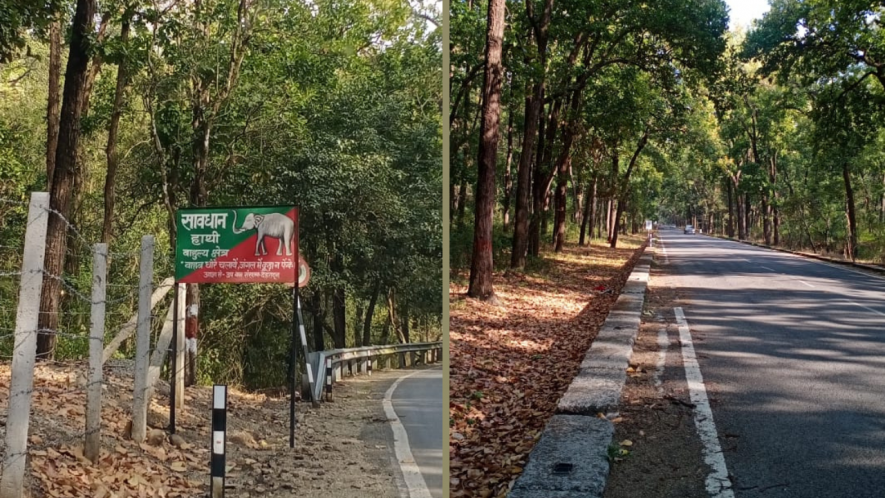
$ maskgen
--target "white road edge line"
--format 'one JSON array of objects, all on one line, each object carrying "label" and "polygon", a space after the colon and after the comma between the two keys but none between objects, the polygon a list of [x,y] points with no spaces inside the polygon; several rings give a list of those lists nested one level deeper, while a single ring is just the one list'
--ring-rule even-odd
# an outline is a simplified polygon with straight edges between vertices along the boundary
[{"label": "white road edge line", "polygon": [[803,280],[797,279],[800,282],[810,287],[814,288],[815,286],[804,281]]},{"label": "white road edge line", "polygon": [[[777,271],[773,269],[766,266],[764,266],[760,265],[761,268],[774,272],[776,272]],[[748,262],[750,261],[748,260],[744,260]]]},{"label": "white road edge line", "polygon": [[401,381],[423,371],[419,370],[399,378],[390,387],[385,393],[382,403],[385,413],[393,431],[395,454],[400,467],[407,490],[407,494],[402,498],[431,498],[430,492],[410,449],[407,433],[393,407],[391,399],[394,392]]},{"label": "white road edge line", "polygon": [[[824,265],[833,268],[847,271],[878,280],[885,281],[885,277],[851,268],[845,265],[840,265],[788,252],[779,251],[772,249],[763,248],[755,246],[750,246],[760,251],[758,252],[771,252],[802,259],[804,261]],[[730,242],[738,244],[745,247],[747,244],[736,241],[721,239],[711,236],[711,238],[725,242]]]},{"label": "white road edge line", "polygon": [[684,365],[691,400],[695,405],[695,420],[697,431],[703,445],[703,453],[704,459],[711,471],[704,483],[711,498],[734,498],[723,453],[719,443],[718,436],[700,368],[695,353],[688,324],[681,307],[675,307],[674,311],[678,325]]},{"label": "white road edge line", "polygon": [[653,382],[659,394],[663,392],[661,377],[665,368],[667,350],[668,350],[670,344],[666,327],[661,327],[658,331],[657,343],[659,348]]},{"label": "white road edge line", "polygon": [[847,300],[847,302],[856,306],[861,307],[879,315],[884,316],[885,316],[885,313],[883,313],[879,311],[860,304],[853,301]]}]

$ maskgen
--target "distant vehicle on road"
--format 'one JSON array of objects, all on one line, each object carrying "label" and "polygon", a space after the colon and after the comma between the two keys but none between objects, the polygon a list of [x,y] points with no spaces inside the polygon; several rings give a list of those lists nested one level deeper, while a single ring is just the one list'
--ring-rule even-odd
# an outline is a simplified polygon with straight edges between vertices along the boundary
[{"label": "distant vehicle on road", "polygon": [[686,225],[684,230],[684,234],[695,234],[695,228],[692,226],[694,225]]}]

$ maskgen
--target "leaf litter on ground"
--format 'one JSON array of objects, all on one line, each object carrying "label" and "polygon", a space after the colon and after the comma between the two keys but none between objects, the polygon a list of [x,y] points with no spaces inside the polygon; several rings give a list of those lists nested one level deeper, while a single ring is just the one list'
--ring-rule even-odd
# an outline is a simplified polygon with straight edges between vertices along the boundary
[{"label": "leaf litter on ground", "polygon": [[[188,387],[184,396],[185,409],[177,413],[177,434],[167,435],[169,384],[159,381],[148,414],[148,439],[139,445],[130,439],[132,395],[132,361],[111,359],[105,366],[102,399],[101,451],[96,465],[84,457],[85,390],[79,378],[88,368],[86,362],[40,362],[36,366],[28,442],[28,463],[25,486],[31,497],[161,497],[166,498],[204,496],[208,493],[212,402],[212,386]],[[364,496],[397,497],[396,479],[390,466],[392,450],[388,445],[386,419],[381,402],[386,384],[398,373],[379,370],[371,377],[357,377],[337,384],[335,401],[313,409],[308,403],[297,403],[296,448],[288,448],[288,398],[274,393],[249,393],[230,387],[228,394],[227,469],[227,497],[236,498],[260,495],[269,498],[337,496],[359,498]],[[5,437],[10,379],[10,362],[1,362],[0,367],[0,457],[5,456]]]},{"label": "leaf litter on ground", "polygon": [[498,303],[492,304],[466,298],[465,274],[454,274],[450,291],[450,490],[452,497],[504,497],[521,472],[546,423],[553,414],[558,401],[577,372],[579,365],[640,255],[641,237],[628,237],[618,250],[600,246],[580,247],[572,243],[561,253],[546,253],[543,268],[537,272],[495,272],[494,283]]}]

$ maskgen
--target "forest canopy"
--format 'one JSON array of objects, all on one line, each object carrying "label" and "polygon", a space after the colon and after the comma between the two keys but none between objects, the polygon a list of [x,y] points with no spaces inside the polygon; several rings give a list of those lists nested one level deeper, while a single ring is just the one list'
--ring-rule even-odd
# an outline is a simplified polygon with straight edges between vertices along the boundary
[{"label": "forest canopy", "polygon": [[[44,286],[40,327],[75,334],[88,330],[88,306],[70,297],[69,287],[89,294],[92,257],[88,243],[109,242],[112,259],[109,279],[118,304],[109,313],[107,332],[110,336],[134,311],[138,269],[136,253],[142,236],[149,233],[157,238],[156,279],[171,276],[175,209],[194,206],[295,204],[300,207],[301,251],[313,270],[310,283],[301,294],[311,349],[439,339],[441,330],[442,230],[441,36],[439,4],[390,0],[364,1],[202,0],[198,1],[86,0],[55,1],[41,9],[13,0],[2,7],[9,20],[0,36],[0,195],[5,201],[0,226],[4,249],[4,271],[20,267],[27,197],[33,191],[51,191],[53,208],[64,214],[77,235],[64,223],[50,224],[47,270],[64,278]],[[187,301],[201,305],[199,378],[256,387],[283,385],[292,313],[291,289],[281,285],[220,285],[188,286]],[[62,337],[41,337],[38,354],[58,358],[85,355],[85,344]],[[12,328],[17,293],[12,286],[3,286],[3,328]],[[73,124],[65,124],[69,112],[78,112]]]},{"label": "forest canopy", "polygon": [[492,269],[522,270],[547,245],[559,252],[568,238],[583,245],[598,237],[614,248],[619,233],[638,232],[645,220],[693,225],[706,232],[856,260],[885,261],[885,115],[885,50],[881,1],[772,0],[770,10],[747,30],[728,30],[729,10],[722,0],[580,2],[541,0],[518,2],[464,0],[452,3],[451,209],[453,269],[470,267],[470,297],[493,298]]}]

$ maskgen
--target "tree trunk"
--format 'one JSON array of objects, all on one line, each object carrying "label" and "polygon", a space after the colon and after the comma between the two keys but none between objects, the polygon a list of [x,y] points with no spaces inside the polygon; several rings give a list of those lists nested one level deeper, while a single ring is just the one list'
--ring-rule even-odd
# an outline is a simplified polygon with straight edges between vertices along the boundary
[{"label": "tree trunk", "polygon": [[361,334],[363,323],[363,316],[364,310],[361,302],[357,302],[356,306],[353,326],[354,346],[357,347],[362,347],[362,334]]},{"label": "tree trunk", "polygon": [[744,196],[744,221],[745,235],[747,239],[751,239],[751,205],[749,191]]},{"label": "tree trunk", "polygon": [[728,219],[726,231],[728,237],[734,237],[734,211],[733,192],[733,188],[731,180],[727,178],[726,183],[727,196],[728,208]]},{"label": "tree trunk", "polygon": [[531,166],[535,139],[538,129],[540,109],[543,96],[543,83],[536,83],[531,94],[526,96],[525,105],[524,132],[517,173],[516,207],[515,220],[511,257],[511,268],[523,268],[526,263],[526,256],[528,249],[529,220],[530,216],[529,209],[532,170]]},{"label": "tree trunk", "polygon": [[322,310],[323,306],[321,292],[315,291],[311,297],[312,303],[313,332],[314,346],[316,351],[321,351],[325,350],[324,331],[324,326],[325,316]]},{"label": "tree trunk", "polygon": [[780,242],[780,237],[779,230],[780,226],[779,207],[779,196],[777,188],[777,152],[775,151],[772,155],[771,159],[770,180],[772,188],[772,197],[771,201],[772,219],[773,243],[776,247]]},{"label": "tree trunk", "polygon": [[477,171],[478,177],[477,184],[473,250],[468,296],[485,300],[495,298],[492,283],[493,259],[492,230],[495,202],[495,172],[500,119],[500,102],[503,73],[502,57],[505,4],[505,0],[490,0],[488,8],[488,24],[482,106],[482,116]]},{"label": "tree trunk", "polygon": [[[57,213],[51,215],[48,222],[46,252],[44,267],[46,273],[41,298],[39,324],[37,328],[57,331],[60,296],[60,280],[67,248],[66,234],[71,210],[72,188],[76,175],[78,146],[80,137],[80,121],[85,95],[90,49],[89,37],[91,33],[96,10],[96,0],[77,0],[76,10],[73,21],[69,56],[66,69],[55,162],[50,191],[50,207]],[[54,359],[56,340],[56,333],[39,333],[36,357],[46,359]]]},{"label": "tree trunk", "polygon": [[51,189],[52,179],[54,173],[59,131],[59,107],[60,103],[59,96],[59,84],[61,67],[61,30],[60,21],[57,17],[50,23],[50,47],[48,93],[47,118],[47,142],[46,165],[47,189]]},{"label": "tree trunk", "polygon": [[[457,195],[458,201],[457,220],[459,225],[463,225],[465,219],[466,209],[467,186],[466,173],[462,171],[462,177],[459,186],[458,197]],[[467,148],[469,151],[469,146]]]},{"label": "tree trunk", "polygon": [[771,210],[771,206],[768,198],[769,194],[766,186],[761,194],[761,209],[763,220],[763,237],[765,245],[771,245],[771,226],[770,222]]},{"label": "tree trunk", "polygon": [[[567,189],[571,167],[571,148],[576,135],[575,125],[570,123],[564,127],[560,156],[557,161],[556,171],[557,175],[556,204],[556,210],[554,224],[554,252],[562,252],[565,241],[567,208]],[[571,112],[567,112],[567,115],[572,116],[576,115],[581,104],[580,93],[573,97],[570,107]]]},{"label": "tree trunk", "polygon": [[380,293],[381,284],[380,280],[375,283],[369,302],[368,308],[366,312],[365,319],[363,326],[363,340],[362,342],[363,346],[371,346],[371,337],[372,321],[378,297]]},{"label": "tree trunk", "polygon": [[[885,223],[885,191],[883,191],[881,198],[879,218],[880,223]],[[885,175],[883,175],[883,188],[885,188]]]},{"label": "tree trunk", "polygon": [[585,216],[585,211],[584,207],[585,201],[585,196],[584,185],[574,179],[574,175],[570,167],[569,177],[573,187],[572,191],[573,193],[574,201],[573,222],[579,225],[581,225]]},{"label": "tree trunk", "polygon": [[[596,210],[596,203],[597,185],[598,181],[596,176],[594,176],[592,182],[592,186],[590,189],[590,198],[586,200],[584,207],[584,212],[581,227],[579,242],[580,247],[585,245],[585,234],[589,233],[591,238],[593,233]],[[589,231],[586,230],[589,224]]]},{"label": "tree trunk", "polygon": [[[104,214],[101,241],[108,244],[112,238],[113,230],[113,214],[115,202],[115,179],[119,160],[116,148],[117,144],[119,123],[122,113],[122,109],[128,77],[128,60],[125,58],[119,62],[111,120],[109,125],[106,150],[107,166],[104,189]],[[121,31],[120,40],[123,46],[127,45],[130,29],[130,21],[128,17],[123,20]]]},{"label": "tree trunk", "polygon": [[[558,182],[556,192],[556,207],[554,223],[554,252],[562,252],[564,246],[566,230],[567,206],[568,169],[572,158],[568,155],[563,162],[564,164],[559,167]],[[565,153],[568,153],[564,144],[563,148]]]},{"label": "tree trunk", "polygon": [[400,313],[402,336],[402,343],[411,343],[410,319],[409,306],[405,305],[401,307],[401,313]]},{"label": "tree trunk", "polygon": [[842,171],[846,195],[846,213],[848,228],[847,241],[845,253],[846,257],[853,261],[856,259],[857,243],[857,228],[854,195],[850,175],[849,164],[847,161],[843,163]]},{"label": "tree trunk", "polygon": [[[397,338],[399,343],[403,343],[403,339],[396,315],[396,309],[395,288],[389,288],[387,298],[388,318],[388,322],[394,329],[394,334]],[[386,340],[384,344],[387,344]]]},{"label": "tree trunk", "polygon": [[336,287],[333,292],[332,299],[333,324],[334,336],[333,337],[335,348],[346,348],[346,324],[345,291],[343,287]]},{"label": "tree trunk", "polygon": [[504,180],[503,215],[503,226],[505,232],[509,232],[510,226],[510,217],[511,195],[513,185],[511,171],[511,166],[513,154],[513,109],[511,108],[508,114],[507,139],[507,151],[505,163]]},{"label": "tree trunk", "polygon": [[[613,176],[616,188],[618,199],[616,214],[613,221],[613,227],[610,245],[611,248],[616,248],[618,236],[618,231],[621,215],[626,206],[629,192],[629,183],[632,172],[642,151],[648,142],[649,132],[647,127],[639,141],[636,149],[630,161],[623,177],[619,183],[617,174]],[[613,171],[616,173],[617,163],[613,163]]]}]

